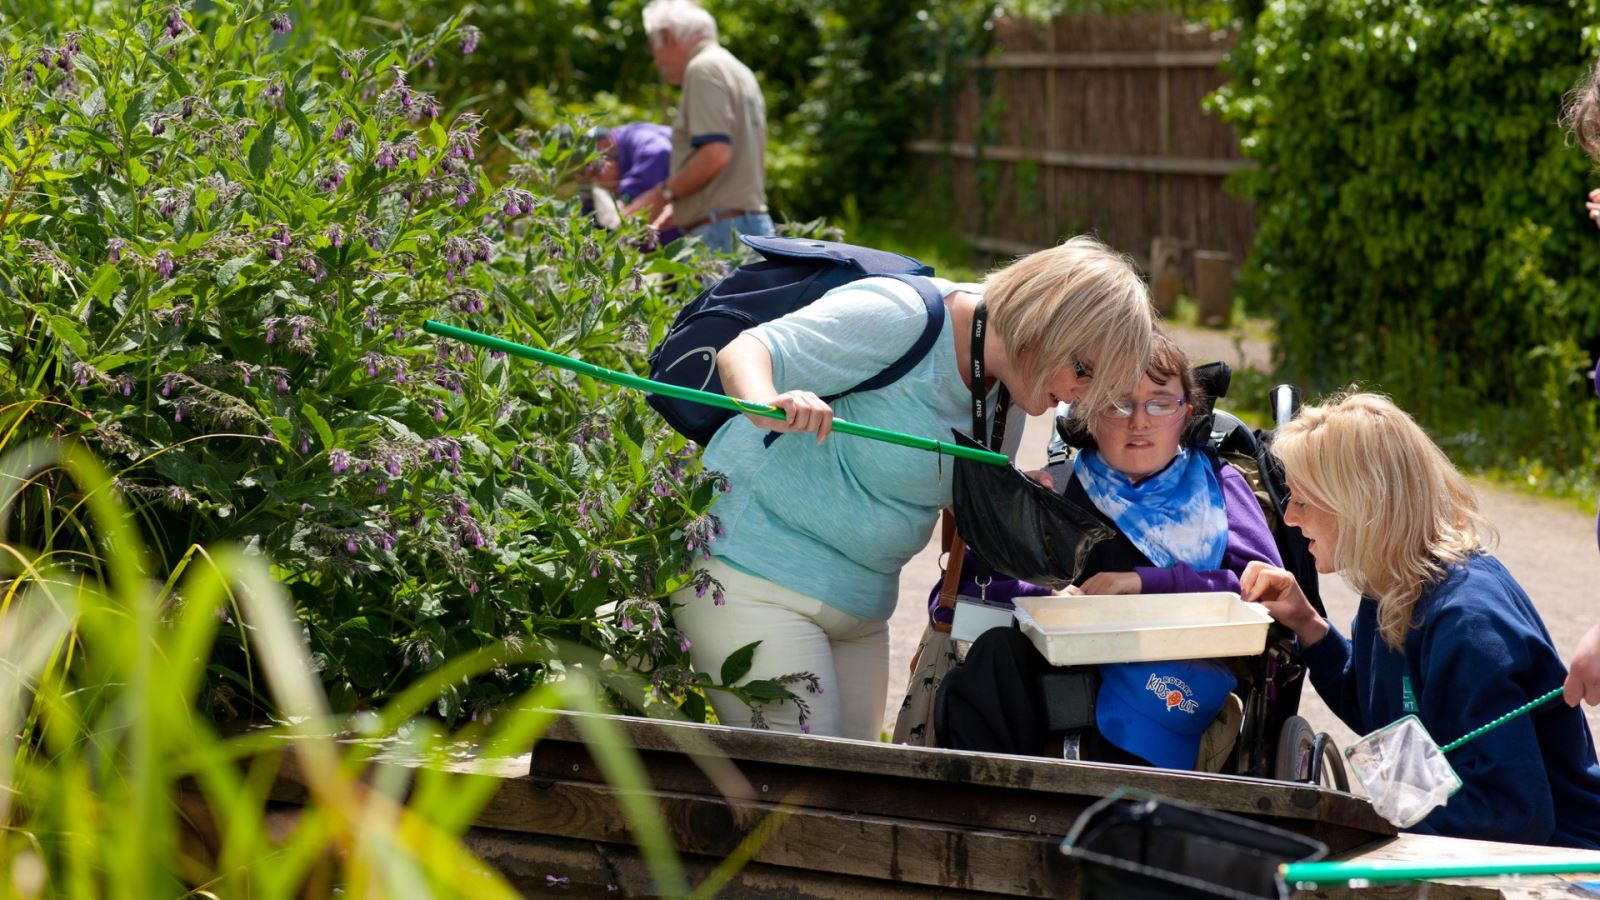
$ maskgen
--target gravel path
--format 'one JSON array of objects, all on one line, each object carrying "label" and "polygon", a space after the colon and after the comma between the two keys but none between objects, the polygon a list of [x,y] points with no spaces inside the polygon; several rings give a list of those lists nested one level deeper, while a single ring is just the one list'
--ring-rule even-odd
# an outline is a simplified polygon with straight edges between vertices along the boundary
[{"label": "gravel path", "polygon": [[[1596,549],[1594,520],[1568,505],[1528,496],[1479,482],[1475,484],[1484,513],[1501,533],[1497,554],[1532,597],[1563,655],[1570,654],[1585,631],[1600,618],[1600,605],[1594,602],[1600,582],[1600,555]],[[939,575],[937,542],[908,563],[902,573],[900,603],[891,622],[891,663],[890,694],[886,708],[886,730],[891,730],[904,692],[910,662],[926,622],[926,596]],[[1222,358],[1237,366],[1243,363],[1264,367],[1268,352],[1260,341],[1237,341],[1229,332],[1168,328],[1198,363]],[[1358,598],[1339,576],[1322,576],[1322,591],[1331,621],[1346,630],[1353,617]],[[1305,691],[1300,712],[1319,730],[1328,731],[1341,748],[1356,737],[1329,711],[1312,690]],[[1018,464],[1025,469],[1042,466],[1051,424],[1043,417],[1028,419]],[[1600,735],[1600,707],[1586,709],[1592,731]]]}]

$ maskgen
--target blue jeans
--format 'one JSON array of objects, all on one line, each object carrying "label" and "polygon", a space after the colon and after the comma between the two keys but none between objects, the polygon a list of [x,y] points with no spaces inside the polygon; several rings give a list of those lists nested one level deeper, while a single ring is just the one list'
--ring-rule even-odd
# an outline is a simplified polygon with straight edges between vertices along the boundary
[{"label": "blue jeans", "polygon": [[770,235],[774,233],[774,227],[770,215],[766,213],[756,213],[717,221],[694,229],[690,234],[700,237],[708,247],[719,252],[727,253],[734,250],[736,244],[735,233],[751,235]]}]

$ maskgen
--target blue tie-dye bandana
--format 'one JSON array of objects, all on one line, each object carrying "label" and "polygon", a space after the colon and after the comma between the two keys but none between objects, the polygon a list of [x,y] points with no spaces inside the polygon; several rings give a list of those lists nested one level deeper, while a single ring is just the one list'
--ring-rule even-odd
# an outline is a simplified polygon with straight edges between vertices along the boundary
[{"label": "blue tie-dye bandana", "polygon": [[1129,477],[1111,468],[1094,449],[1079,453],[1073,470],[1091,500],[1152,563],[1165,568],[1181,561],[1200,571],[1219,568],[1228,541],[1228,526],[1221,486],[1208,456],[1181,447],[1174,461],[1161,472],[1135,484]]}]

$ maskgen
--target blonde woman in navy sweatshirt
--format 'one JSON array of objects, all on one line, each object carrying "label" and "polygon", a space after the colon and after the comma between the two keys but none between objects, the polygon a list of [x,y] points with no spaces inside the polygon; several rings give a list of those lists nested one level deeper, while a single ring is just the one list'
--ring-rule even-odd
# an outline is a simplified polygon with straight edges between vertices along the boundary
[{"label": "blonde woman in navy sweatshirt", "polygon": [[[1510,573],[1482,547],[1487,525],[1465,480],[1414,421],[1385,397],[1359,392],[1305,409],[1276,436],[1271,451],[1282,461],[1291,493],[1284,521],[1301,529],[1322,573],[1340,572],[1363,596],[1348,638],[1314,612],[1289,572],[1256,561],[1248,565],[1240,589],[1297,634],[1317,693],[1356,732],[1363,735],[1414,712],[1441,746],[1563,684],[1567,672],[1536,609]],[[1564,704],[1551,704],[1467,743],[1448,755],[1463,789],[1411,830],[1459,837],[1600,849],[1600,764],[1583,713]]]}]

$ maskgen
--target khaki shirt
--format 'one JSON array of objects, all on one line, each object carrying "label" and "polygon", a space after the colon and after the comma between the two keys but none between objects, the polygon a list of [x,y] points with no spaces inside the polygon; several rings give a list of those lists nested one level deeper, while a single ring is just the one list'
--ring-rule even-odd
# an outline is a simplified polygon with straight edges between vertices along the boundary
[{"label": "khaki shirt", "polygon": [[679,172],[697,147],[716,141],[727,141],[732,148],[729,163],[698,191],[678,196],[674,202],[674,220],[679,227],[691,226],[715,210],[765,211],[766,205],[764,162],[766,143],[766,111],[763,95],[752,71],[717,43],[708,41],[695,50],[686,66],[682,84],[682,94],[672,128],[671,170]]}]

